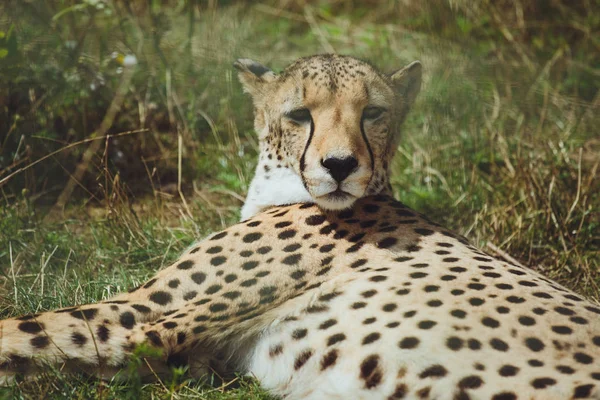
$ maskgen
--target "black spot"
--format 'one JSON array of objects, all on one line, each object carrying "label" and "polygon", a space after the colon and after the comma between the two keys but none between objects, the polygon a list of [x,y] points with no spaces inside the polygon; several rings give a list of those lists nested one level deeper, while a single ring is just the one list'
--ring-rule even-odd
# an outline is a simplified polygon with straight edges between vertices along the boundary
[{"label": "black spot", "polygon": [[311,215],[313,216],[309,216],[305,221],[307,225],[314,226],[322,224],[325,220],[326,219],[324,215]]},{"label": "black spot", "polygon": [[[162,291],[156,291],[158,292],[154,292],[149,296],[149,300],[155,303],[163,306],[171,302],[172,301],[172,297],[169,293]],[[194,275],[197,275],[193,273],[192,278],[192,280]]]},{"label": "black spot", "polygon": [[205,332],[207,328],[203,325],[198,325],[192,329],[192,332],[195,334],[199,334]]},{"label": "black spot", "polygon": [[388,398],[389,400],[398,399],[403,399],[408,391],[407,385],[402,383],[397,385],[393,394]]},{"label": "black spot", "polygon": [[245,287],[249,287],[254,285],[258,282],[257,279],[253,279],[246,280],[240,283],[240,286]]},{"label": "black spot", "polygon": [[342,333],[336,333],[338,334],[331,335],[327,340],[327,345],[330,346],[342,341],[346,339],[346,335]]},{"label": "black spot", "polygon": [[374,213],[378,212],[380,208],[378,205],[374,204],[365,204],[363,207],[363,211],[364,211],[367,213]]},{"label": "black spot", "polygon": [[295,360],[294,365],[294,370],[298,370],[312,357],[313,353],[311,350],[306,350],[301,353],[298,356]]},{"label": "black spot", "polygon": [[334,366],[337,360],[338,356],[338,351],[337,349],[333,349],[327,353],[323,358],[321,362],[321,371],[322,371],[332,366]]},{"label": "black spot", "polygon": [[362,345],[365,345],[370,344],[380,339],[381,336],[380,333],[376,332],[372,332],[363,338]]},{"label": "black spot", "polygon": [[482,379],[478,376],[474,375],[470,376],[468,376],[459,381],[458,386],[462,389],[475,389],[480,387],[483,383]]},{"label": "black spot", "polygon": [[381,249],[385,249],[393,246],[397,243],[398,239],[394,237],[387,237],[377,242],[377,247]]},{"label": "black spot", "polygon": [[282,263],[288,265],[296,265],[302,258],[302,254],[300,253],[295,253],[297,254],[293,254],[286,257],[282,260]]},{"label": "black spot", "polygon": [[290,230],[286,230],[278,234],[278,238],[284,240],[289,239],[293,237],[297,234],[297,231],[293,229],[288,229]]},{"label": "black spot", "polygon": [[572,329],[567,326],[552,326],[552,331],[558,334],[562,334],[563,335],[572,333]]},{"label": "black spot", "polygon": [[185,332],[178,332],[177,335],[177,344],[180,345],[184,343],[186,338],[186,336]]},{"label": "black spot", "polygon": [[471,338],[467,341],[467,345],[469,348],[470,349],[475,351],[481,349],[481,343],[479,340]]},{"label": "black spot", "polygon": [[143,288],[148,288],[152,286],[157,280],[158,279],[154,278],[150,280],[145,284],[144,283]]},{"label": "black spot", "polygon": [[348,248],[346,251],[347,253],[351,253],[356,252],[361,249],[364,245],[364,243],[363,241],[359,241],[361,242],[356,243]]},{"label": "black spot", "polygon": [[226,283],[230,283],[234,281],[238,278],[237,275],[233,274],[229,274],[225,276],[224,279]]},{"label": "black spot", "polygon": [[500,283],[495,285],[496,287],[502,290],[512,290],[514,287],[511,285],[510,284]]},{"label": "black spot", "polygon": [[178,326],[177,322],[169,321],[163,323],[163,327],[167,329],[172,329]]},{"label": "black spot", "polygon": [[221,312],[227,310],[229,306],[227,304],[223,303],[214,303],[209,306],[209,310],[214,313]]},{"label": "black spot", "polygon": [[297,329],[292,332],[292,337],[294,340],[298,340],[303,338],[307,336],[308,330],[304,328],[300,328],[302,329]]},{"label": "black spot", "polygon": [[492,398],[492,400],[517,400],[517,396],[514,393],[510,392],[500,392],[502,393],[495,394]]},{"label": "black spot", "polygon": [[108,341],[110,335],[110,331],[109,330],[106,326],[102,325],[101,325],[97,327],[97,331],[96,331],[98,339],[103,343]]},{"label": "black spot", "polygon": [[365,382],[366,389],[370,389],[376,386],[381,382],[382,378],[382,374],[378,367],[379,363],[379,356],[375,355],[371,355],[366,358],[362,361],[360,368],[360,376]]},{"label": "black spot", "polygon": [[373,282],[379,282],[387,280],[387,276],[381,275],[374,275],[376,276],[372,276],[369,280]]},{"label": "black spot", "polygon": [[227,261],[227,258],[223,256],[218,256],[211,258],[210,263],[210,264],[214,266],[219,266],[223,264]]},{"label": "black spot", "polygon": [[484,289],[487,286],[479,283],[470,283],[466,286],[470,289],[479,291]]},{"label": "black spot", "polygon": [[461,350],[464,344],[464,341],[460,338],[453,336],[454,337],[449,337],[446,342],[446,346],[450,349],[456,351]]},{"label": "black spot", "polygon": [[568,366],[560,365],[555,368],[560,372],[560,373],[569,375],[575,373],[576,371],[572,368]]},{"label": "black spot", "polygon": [[382,309],[385,312],[391,312],[397,309],[397,305],[393,303],[388,303],[383,306]]},{"label": "black spot", "polygon": [[150,313],[152,310],[148,307],[144,305],[138,304],[134,304],[130,306],[137,311],[144,314]]},{"label": "black spot", "polygon": [[496,328],[500,326],[500,325],[499,321],[489,317],[484,317],[481,321],[483,325],[492,328]]},{"label": "black spot", "polygon": [[122,313],[119,317],[119,321],[122,326],[126,329],[132,329],[135,324],[135,318],[132,312],[128,311]]},{"label": "black spot", "polygon": [[532,318],[528,316],[520,316],[518,319],[519,323],[522,325],[527,326],[531,326],[535,325],[536,321]]},{"label": "black spot", "polygon": [[525,339],[525,345],[531,350],[535,352],[539,352],[543,350],[545,347],[544,343],[538,339],[533,337],[530,337]]},{"label": "black spot", "polygon": [[70,315],[75,318],[83,320],[90,321],[94,319],[98,312],[99,311],[95,308],[90,308],[83,310],[79,310],[71,312]]},{"label": "black spot", "polygon": [[326,253],[331,251],[335,246],[335,244],[328,244],[320,247],[319,251],[322,253]]},{"label": "black spot", "polygon": [[494,338],[490,340],[490,346],[496,350],[504,352],[508,350],[509,347],[507,343],[502,340],[497,338]]},{"label": "black spot", "polygon": [[554,310],[558,313],[562,315],[571,316],[569,315],[574,315],[575,313],[574,311],[568,308],[562,307],[555,307]]},{"label": "black spot", "polygon": [[600,308],[589,306],[587,306],[583,307],[587,310],[597,314],[600,314]]},{"label": "black spot", "polygon": [[28,322],[22,322],[18,325],[18,329],[22,331],[23,332],[30,334],[36,334],[40,332],[44,329],[44,325],[41,323],[30,321],[26,321]]},{"label": "black spot", "polygon": [[173,279],[169,281],[168,284],[169,287],[174,289],[178,287],[180,283],[180,280],[178,279]]},{"label": "black spot", "polygon": [[509,296],[505,299],[508,301],[512,303],[519,304],[525,302],[525,299],[521,297],[515,296]]},{"label": "black spot", "polygon": [[498,371],[499,375],[505,377],[509,377],[517,375],[519,368],[516,367],[511,365],[503,365]]},{"label": "black spot", "polygon": [[227,231],[223,231],[213,236],[210,240],[217,240],[222,238],[226,236],[228,233]]},{"label": "black spot", "polygon": [[299,270],[295,271],[291,274],[290,275],[291,278],[297,280],[301,279],[306,275],[306,271],[304,270]]},{"label": "black spot", "polygon": [[86,344],[88,339],[82,334],[77,332],[73,332],[71,336],[71,339],[74,344],[81,347],[82,346]]},{"label": "black spot", "polygon": [[42,349],[48,346],[50,342],[48,336],[35,336],[30,340],[30,344],[34,347],[40,349]]},{"label": "black spot", "polygon": [[288,245],[283,248],[283,251],[286,252],[290,253],[295,251],[301,248],[302,245],[298,243],[295,243]]},{"label": "black spot", "polygon": [[588,323],[588,320],[584,318],[575,316],[571,317],[570,316],[570,321],[575,323],[577,324],[584,325]]},{"label": "black spot", "polygon": [[235,299],[241,296],[241,292],[237,291],[232,291],[222,294],[223,298],[224,297],[231,300]]},{"label": "black spot", "polygon": [[215,284],[210,286],[206,289],[205,293],[211,295],[209,294],[213,294],[221,290],[223,285]]},{"label": "black spot", "polygon": [[183,300],[188,301],[194,299],[197,295],[198,293],[195,291],[189,291],[185,293],[183,297]]},{"label": "black spot", "polygon": [[414,337],[405,337],[398,344],[401,349],[413,349],[417,347],[419,345],[420,341],[418,338]]},{"label": "black spot", "polygon": [[532,386],[537,389],[544,389],[548,387],[556,384],[556,380],[555,380],[551,378],[537,378],[533,380],[532,379],[531,384]]},{"label": "black spot", "polygon": [[159,334],[155,331],[147,331],[145,335],[150,341],[153,345],[157,347],[161,347],[163,345]]},{"label": "black spot", "polygon": [[433,234],[434,232],[433,230],[422,228],[418,228],[414,229],[415,234],[416,233],[423,236],[429,236]]},{"label": "black spot", "polygon": [[428,378],[440,378],[446,376],[446,375],[448,371],[442,366],[438,364],[431,366],[426,369],[419,374],[419,378],[421,379]]},{"label": "black spot", "polygon": [[485,303],[485,300],[480,298],[470,298],[469,301],[470,304],[474,306],[479,306]]},{"label": "black spot", "polygon": [[206,274],[202,272],[196,272],[191,275],[191,279],[197,284],[199,285],[203,283],[206,279]]},{"label": "black spot", "polygon": [[264,246],[262,247],[261,247],[256,250],[257,252],[258,253],[263,255],[268,253],[273,249],[269,246]]},{"label": "black spot", "polygon": [[[194,264],[194,262],[190,260],[189,260],[181,262],[177,266],[177,268],[181,270],[187,270],[192,268]],[[209,249],[207,252],[210,253],[212,249],[221,249],[216,252],[222,251],[221,250],[223,249],[219,246],[217,246]]]},{"label": "black spot", "polygon": [[576,387],[574,391],[573,397],[574,399],[583,398],[589,398],[595,385],[591,384],[586,384],[588,385],[581,385]]},{"label": "black spot", "polygon": [[457,318],[463,319],[465,318],[467,314],[465,311],[457,309],[456,309],[450,312],[451,315]]},{"label": "black spot", "polygon": [[292,225],[292,222],[290,221],[283,221],[275,224],[275,228],[281,229],[282,228]]},{"label": "black spot", "polygon": [[242,240],[246,243],[251,243],[256,241],[262,238],[263,234],[258,232],[253,232],[255,233],[250,233],[243,236]]},{"label": "black spot", "polygon": [[574,358],[578,363],[585,364],[592,364],[593,362],[593,358],[585,353],[578,352],[574,354]]},{"label": "black spot", "polygon": [[433,307],[439,307],[443,304],[441,300],[437,300],[437,299],[435,300],[431,300],[426,303],[428,306]]}]

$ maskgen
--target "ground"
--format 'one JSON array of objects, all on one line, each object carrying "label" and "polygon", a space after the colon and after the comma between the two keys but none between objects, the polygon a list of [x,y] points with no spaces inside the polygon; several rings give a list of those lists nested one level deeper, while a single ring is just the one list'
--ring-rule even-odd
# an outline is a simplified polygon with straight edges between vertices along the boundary
[{"label": "ground", "polygon": [[[235,222],[255,164],[256,140],[252,131],[251,104],[233,77],[232,60],[248,56],[278,70],[298,56],[334,51],[366,58],[388,72],[419,58],[425,69],[423,90],[405,126],[392,180],[396,198],[467,237],[490,253],[517,260],[590,297],[598,299],[600,238],[598,234],[600,197],[597,175],[600,146],[597,137],[600,74],[598,70],[598,5],[544,9],[536,2],[509,1],[501,7],[482,2],[481,9],[462,8],[462,2],[373,2],[361,9],[358,2],[340,1],[304,7],[285,6],[277,2],[213,6],[183,1],[173,8],[129,8],[97,1],[49,2],[47,6],[0,7],[0,77],[0,123],[0,318],[104,299],[139,284],[172,261],[196,239]],[[33,383],[0,390],[6,398],[187,398],[267,398],[250,380],[231,392],[178,381],[147,385],[134,381],[119,384],[53,373]],[[73,174],[86,149],[96,150],[78,186],[64,196],[68,174]],[[89,141],[66,149],[19,173],[19,168],[77,141],[90,139],[97,133],[121,135],[108,141]],[[111,115],[111,103],[120,111]]]}]

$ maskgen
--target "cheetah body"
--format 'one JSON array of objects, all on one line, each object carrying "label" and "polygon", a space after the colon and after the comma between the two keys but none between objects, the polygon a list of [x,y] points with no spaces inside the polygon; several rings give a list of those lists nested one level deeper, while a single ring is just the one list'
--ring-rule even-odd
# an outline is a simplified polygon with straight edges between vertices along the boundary
[{"label": "cheetah body", "polygon": [[238,61],[239,75],[255,106],[255,125],[261,144],[260,159],[243,214],[245,220],[194,245],[178,261],[141,286],[107,301],[0,321],[0,380],[40,373],[47,363],[110,377],[123,366],[140,343],[160,350],[161,356],[146,358],[148,368],[138,371],[150,377],[168,375],[170,365],[188,365],[190,374],[200,377],[213,370],[222,375],[236,371],[256,377],[273,394],[289,399],[548,399],[600,398],[600,307],[529,269],[498,260],[471,245],[466,239],[447,230],[388,196],[387,169],[397,143],[396,133],[420,86],[420,64],[413,64],[387,77],[357,59],[338,56],[317,56],[299,60],[279,75],[249,60]]}]

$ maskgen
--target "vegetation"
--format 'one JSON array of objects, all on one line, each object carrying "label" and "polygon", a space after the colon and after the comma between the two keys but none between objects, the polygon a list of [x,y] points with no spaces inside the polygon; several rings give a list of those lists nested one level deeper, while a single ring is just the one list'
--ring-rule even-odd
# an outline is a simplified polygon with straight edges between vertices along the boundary
[{"label": "vegetation", "polygon": [[[252,130],[252,108],[236,79],[230,63],[237,57],[254,58],[278,70],[299,56],[332,51],[365,58],[389,72],[419,58],[425,65],[425,82],[420,97],[405,126],[394,168],[393,186],[398,199],[465,235],[488,252],[525,264],[594,299],[600,298],[600,189],[598,178],[600,146],[597,130],[600,125],[600,1],[480,0],[375,1],[344,0],[247,2],[184,0],[159,1],[53,0],[0,3],[0,318],[104,299],[138,284],[169,263],[192,242],[235,221],[255,165],[257,141]],[[134,380],[121,383],[62,375],[50,370],[44,378],[0,390],[0,398],[267,398],[252,380],[235,381],[233,390],[187,382],[179,373],[170,381],[145,386]]]}]

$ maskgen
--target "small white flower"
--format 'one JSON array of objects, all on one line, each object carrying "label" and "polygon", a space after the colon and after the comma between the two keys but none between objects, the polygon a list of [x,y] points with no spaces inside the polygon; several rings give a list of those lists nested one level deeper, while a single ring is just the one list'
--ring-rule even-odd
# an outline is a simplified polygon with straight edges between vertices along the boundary
[{"label": "small white flower", "polygon": [[122,65],[126,67],[137,65],[137,58],[134,56],[136,55],[128,55],[124,57]]}]

